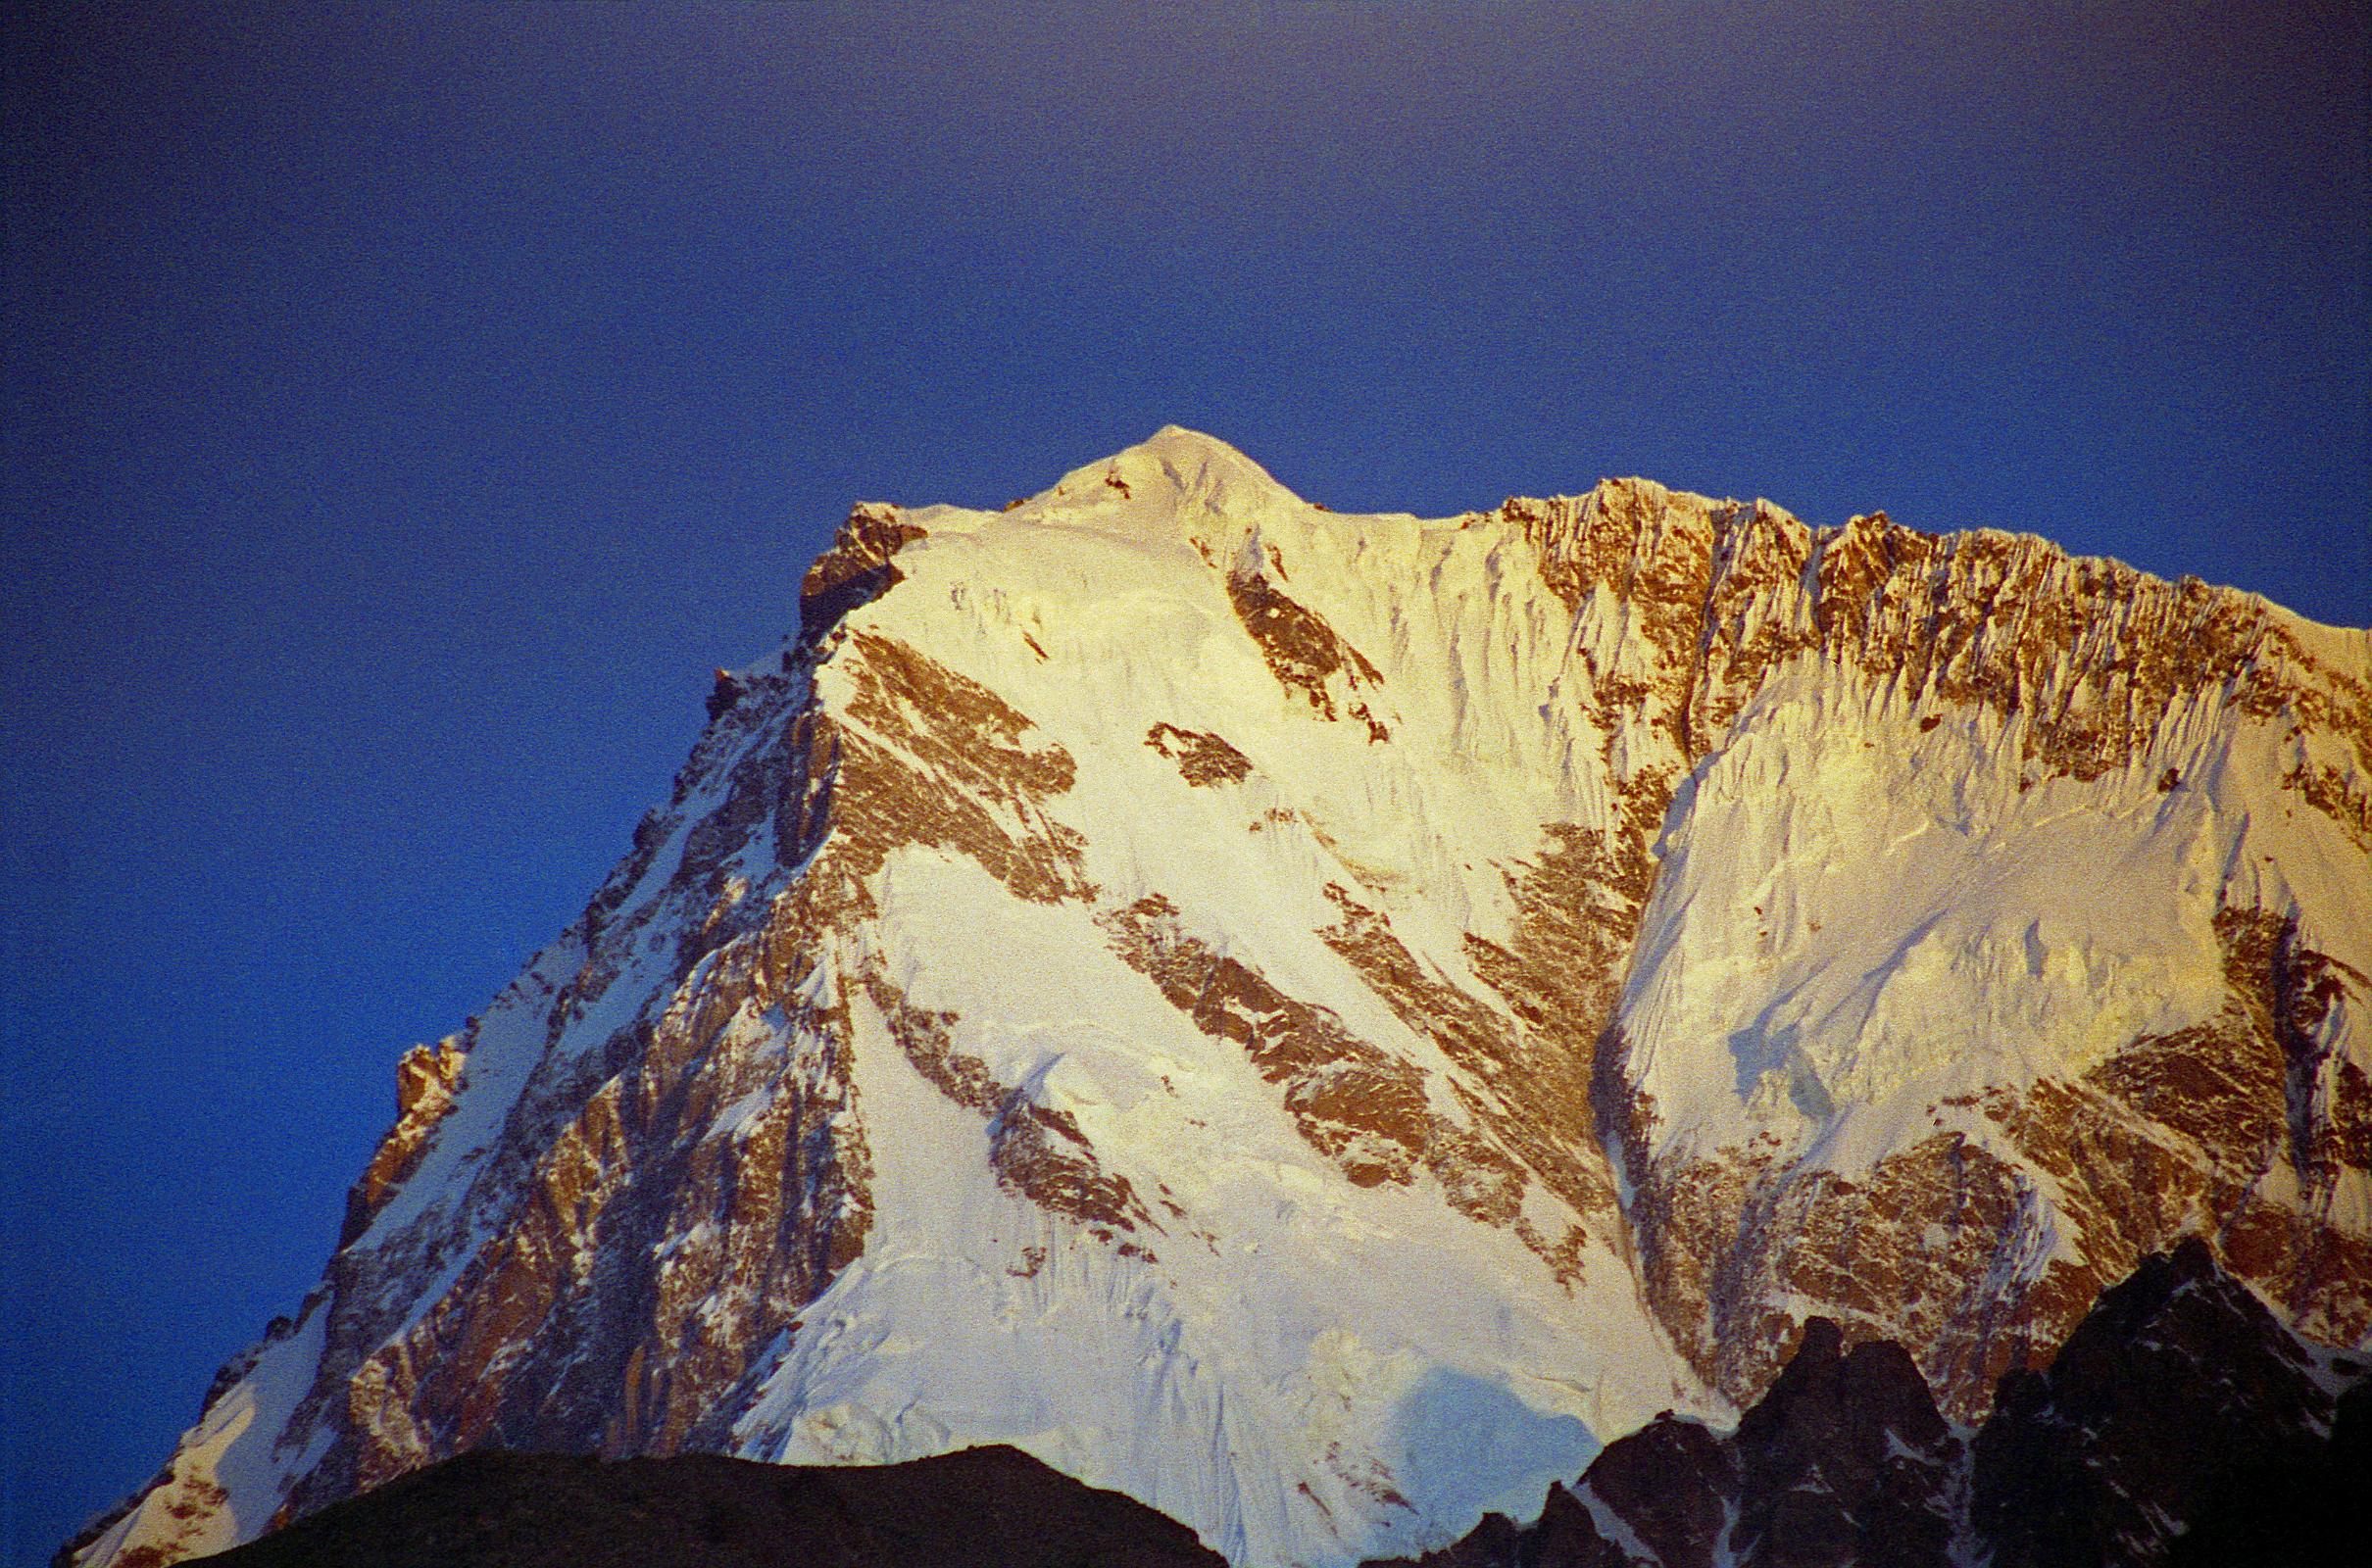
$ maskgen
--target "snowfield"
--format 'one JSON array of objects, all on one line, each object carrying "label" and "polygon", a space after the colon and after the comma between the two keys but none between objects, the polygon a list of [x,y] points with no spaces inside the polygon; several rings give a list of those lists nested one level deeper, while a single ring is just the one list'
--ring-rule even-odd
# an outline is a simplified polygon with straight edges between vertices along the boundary
[{"label": "snowfield", "polygon": [[1901,1339],[1964,1419],[2011,1360],[2057,1338],[2142,1253],[2198,1230],[2301,1331],[2329,1346],[2365,1344],[2372,1296],[2372,633],[2316,626],[2243,594],[2155,580],[2015,534],[1921,535],[1876,518],[1814,531],[1767,503],[1715,502],[1634,480],[1448,519],[1336,514],[1300,499],[1224,443],[1172,427],[1005,511],[862,507],[808,583],[806,633],[721,681],[709,732],[589,911],[438,1056],[360,1187],[348,1238],[304,1310],[212,1402],[158,1482],[79,1548],[79,1563],[147,1566],[251,1540],[274,1519],[481,1444],[873,1464],[1000,1442],[1174,1515],[1236,1563],[1327,1568],[1447,1544],[1492,1509],[1525,1520],[1606,1443],[1669,1408],[1721,1421],[1762,1388],[1806,1315]]}]

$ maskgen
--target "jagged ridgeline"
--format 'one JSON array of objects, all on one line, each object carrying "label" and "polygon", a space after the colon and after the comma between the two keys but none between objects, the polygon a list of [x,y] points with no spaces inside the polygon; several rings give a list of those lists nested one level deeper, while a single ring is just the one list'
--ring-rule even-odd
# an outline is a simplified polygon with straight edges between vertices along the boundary
[{"label": "jagged ridgeline", "polygon": [[[2050,1368],[2005,1377],[1996,1410],[1973,1433],[1947,1422],[1901,1346],[1867,1340],[1846,1350],[1837,1324],[1814,1317],[1775,1383],[1726,1434],[1667,1414],[1608,1446],[1573,1485],[1552,1485],[1536,1521],[1522,1526],[1494,1513],[1456,1545],[1385,1568],[1922,1568],[2116,1564],[2194,1568],[2352,1568],[2372,1544],[2372,1363],[2307,1348],[2193,1239],[2107,1292]],[[1008,1446],[879,1466],[788,1467],[702,1455],[616,1460],[475,1450],[345,1501],[221,1558],[225,1568],[311,1568],[329,1562],[390,1568],[1124,1568],[1221,1563],[1182,1527],[1114,1493],[1092,1491]]]},{"label": "jagged ridgeline", "polygon": [[2004,1377],[1993,1411],[1973,1430],[1947,1422],[1903,1348],[1880,1339],[1845,1349],[1837,1323],[1814,1317],[1775,1382],[1726,1434],[1667,1414],[1606,1446],[1576,1485],[1554,1487],[1528,1526],[1493,1514],[1454,1547],[1375,1568],[1948,1568],[1972,1563],[2012,1568],[2347,1568],[2372,1549],[2372,1363],[2305,1347],[2194,1237],[2105,1293],[2046,1372],[2024,1367]]},{"label": "jagged ridgeline", "polygon": [[1873,515],[1835,530],[1634,480],[1448,519],[1330,514],[1217,441],[1172,428],[1002,512],[861,506],[806,580],[785,648],[718,680],[693,756],[583,915],[461,1033],[405,1059],[397,1124],[354,1191],[341,1243],[316,1292],[225,1372],[162,1475],[72,1550],[82,1564],[153,1564],[226,1546],[455,1453],[482,1447],[863,1464],[1000,1443],[1170,1514],[1237,1563],[1337,1565],[1444,1547],[1493,1510],[1514,1519],[1664,1409],[1724,1423],[1764,1394],[1812,1317],[1902,1345],[1952,1422],[1982,1417],[2004,1371],[2047,1360],[2109,1283],[2190,1234],[2312,1346],[2360,1346],[2372,1298],[2372,640],[2192,579],[2170,583],[2013,533],[1921,534]]}]

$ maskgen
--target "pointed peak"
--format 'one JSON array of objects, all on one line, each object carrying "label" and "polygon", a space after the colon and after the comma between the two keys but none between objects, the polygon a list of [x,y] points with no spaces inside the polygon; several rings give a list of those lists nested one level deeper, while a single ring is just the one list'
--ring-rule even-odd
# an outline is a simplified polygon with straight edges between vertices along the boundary
[{"label": "pointed peak", "polygon": [[1167,454],[1212,456],[1239,462],[1250,462],[1242,453],[1223,440],[1174,423],[1162,426],[1144,441],[1127,450],[1132,452],[1153,450]]},{"label": "pointed peak", "polygon": [[1601,477],[1590,493],[1600,497],[1638,495],[1653,498],[1661,498],[1676,494],[1669,487],[1655,480],[1638,475],[1614,475]]},{"label": "pointed peak", "polygon": [[1146,462],[1164,463],[1188,469],[1207,465],[1250,469],[1267,476],[1250,458],[1222,439],[1173,423],[1163,425],[1149,437],[1112,456],[1107,463]]},{"label": "pointed peak", "polygon": [[1173,424],[1163,426],[1144,441],[1068,473],[1051,489],[1031,499],[1027,505],[1048,512],[1157,512],[1170,516],[1195,512],[1226,517],[1306,505],[1245,454],[1217,438]]}]

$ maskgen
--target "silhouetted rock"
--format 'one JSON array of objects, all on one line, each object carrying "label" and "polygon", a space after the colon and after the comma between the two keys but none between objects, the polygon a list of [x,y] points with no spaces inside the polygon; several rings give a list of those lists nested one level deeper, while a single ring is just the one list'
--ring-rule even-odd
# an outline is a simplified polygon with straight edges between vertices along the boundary
[{"label": "silhouetted rock", "polygon": [[1737,1467],[1734,1451],[1700,1423],[1664,1416],[1606,1448],[1584,1478],[1584,1489],[1612,1512],[1670,1568],[1706,1568],[1736,1491]]},{"label": "silhouetted rock", "polygon": [[2339,1400],[2333,1439],[2313,1463],[2288,1466],[2248,1465],[2226,1476],[2188,1532],[2170,1544],[2164,1561],[2172,1568],[2298,1568],[2301,1565],[2359,1563],[2372,1547],[2372,1382],[2360,1383]]},{"label": "silhouetted rock", "polygon": [[230,1568],[1221,1568],[1222,1558],[1201,1546],[1185,1527],[1120,1494],[1093,1490],[1008,1446],[990,1446],[880,1467],[785,1467],[706,1455],[609,1462],[585,1457],[475,1451],[418,1472],[208,1561]]},{"label": "silhouetted rock", "polygon": [[2248,1290],[2222,1273],[2202,1243],[2190,1239],[2169,1255],[2150,1256],[2130,1279],[2104,1293],[2047,1372],[2015,1371],[2003,1378],[1996,1409],[1976,1441],[1972,1512],[2001,1568],[2084,1568],[2166,1561],[2179,1525],[2213,1513],[2243,1476],[2301,1476],[2332,1462],[2336,1446],[2326,1439],[2336,1403],[2314,1375],[2309,1356]]},{"label": "silhouetted rock", "polygon": [[1456,1547],[1419,1560],[1427,1568],[1628,1568],[1643,1550],[1658,1568],[1712,1568],[1726,1546],[1749,1568],[1944,1568],[1952,1537],[1950,1485],[1962,1450],[1905,1351],[1891,1343],[1869,1343],[1843,1354],[1843,1332],[1829,1319],[1808,1321],[1796,1351],[1766,1396],[1726,1439],[1696,1422],[1665,1415],[1605,1448],[1573,1491],[1553,1487],[1540,1521],[1520,1530],[1494,1515]]},{"label": "silhouetted rock", "polygon": [[[1601,1536],[1589,1507],[1566,1487],[1552,1484],[1541,1516],[1532,1525],[1519,1527],[1499,1513],[1487,1514],[1473,1532],[1453,1545],[1407,1562],[1408,1568],[1628,1568],[1634,1559]],[[1401,1568],[1394,1564],[1371,1564],[1368,1568]]]},{"label": "silhouetted rock", "polygon": [[1890,1342],[1869,1342],[1841,1355],[1842,1334],[1834,1322],[1816,1318],[1807,1323],[1799,1348],[1765,1397],[1744,1415],[1733,1443],[1743,1467],[1739,1519],[1733,1540],[1748,1561],[1787,1568],[1838,1568],[1847,1563],[1899,1568],[1945,1563],[1951,1537],[1950,1475],[1961,1451],[1906,1351]]},{"label": "silhouetted rock", "polygon": [[[2203,1244],[2191,1240],[2103,1294],[2048,1371],[2014,1370],[2001,1379],[1996,1410],[1968,1445],[1944,1418],[1906,1350],[1887,1341],[1846,1348],[1837,1324],[1811,1318],[1778,1378],[1728,1437],[1667,1415],[1604,1449],[1573,1491],[1553,1487],[1541,1520],[1524,1528],[1494,1515],[1458,1545],[1419,1560],[1424,1568],[1930,1568],[1990,1555],[1990,1568],[2218,1568],[2355,1564],[2372,1556],[2372,1368],[2342,1356],[2323,1367],[2247,1288],[2223,1273]],[[2335,1401],[2329,1386],[2353,1384]]]}]

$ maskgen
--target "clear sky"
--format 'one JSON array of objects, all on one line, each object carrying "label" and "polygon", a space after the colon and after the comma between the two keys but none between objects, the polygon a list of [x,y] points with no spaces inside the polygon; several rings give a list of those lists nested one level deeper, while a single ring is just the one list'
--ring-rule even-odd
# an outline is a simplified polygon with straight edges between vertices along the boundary
[{"label": "clear sky", "polygon": [[0,1370],[6,1551],[25,1564],[162,1461],[219,1363],[310,1287],[336,1233],[343,1193],[392,1115],[394,1058],[455,1026],[577,911],[695,736],[711,667],[755,659],[795,623],[796,577],[854,499],[996,504],[1174,421],[1219,435],[1335,509],[1450,513],[1622,474],[1781,503],[1816,524],[1878,508],[1921,528],[1998,525],[2266,593],[2323,620],[2372,621],[2366,15],[2360,5],[1224,5],[1206,10],[768,6],[10,7],[5,20],[5,572],[0,577],[6,1297]]}]

